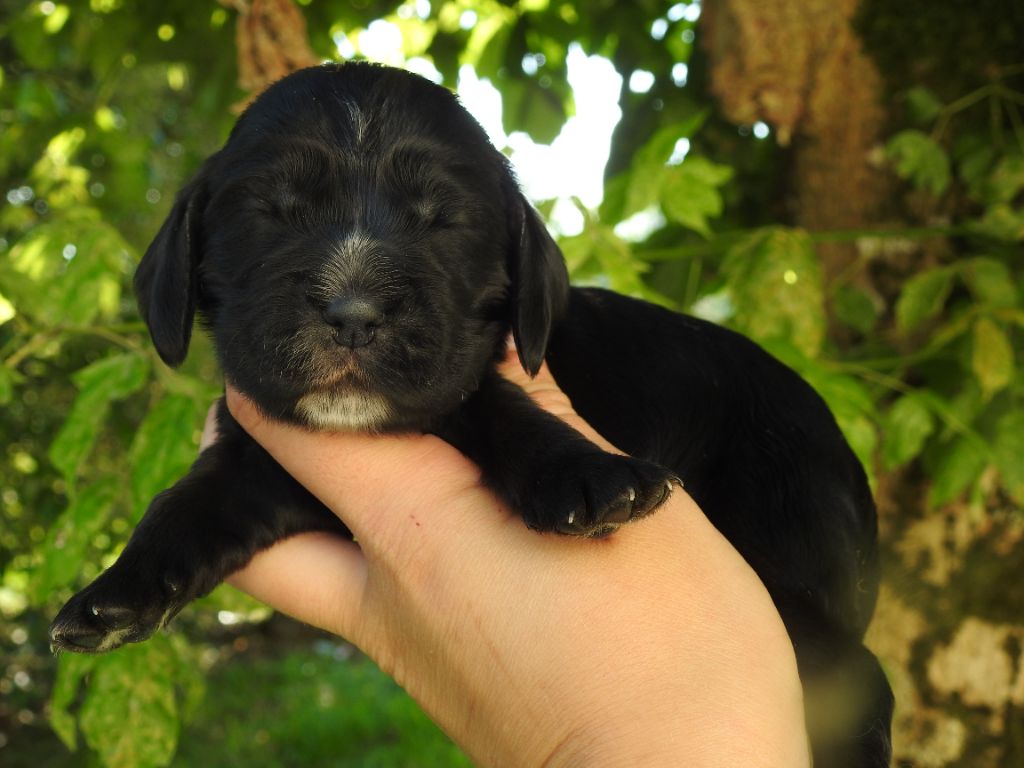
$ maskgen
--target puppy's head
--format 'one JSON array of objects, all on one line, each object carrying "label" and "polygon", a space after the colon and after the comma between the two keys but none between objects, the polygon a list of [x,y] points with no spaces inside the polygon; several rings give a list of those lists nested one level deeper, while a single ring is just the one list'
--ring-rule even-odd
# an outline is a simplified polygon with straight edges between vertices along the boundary
[{"label": "puppy's head", "polygon": [[212,333],[225,376],[271,416],[321,428],[375,430],[421,428],[454,408],[475,386],[511,328],[524,366],[533,373],[540,367],[552,325],[564,306],[568,282],[560,252],[519,190],[505,158],[490,145],[483,130],[446,89],[403,71],[360,62],[304,69],[271,86],[241,117],[224,148],[210,158],[183,191],[140,265],[135,280],[141,310],[160,356],[172,366],[184,360],[196,311]]}]

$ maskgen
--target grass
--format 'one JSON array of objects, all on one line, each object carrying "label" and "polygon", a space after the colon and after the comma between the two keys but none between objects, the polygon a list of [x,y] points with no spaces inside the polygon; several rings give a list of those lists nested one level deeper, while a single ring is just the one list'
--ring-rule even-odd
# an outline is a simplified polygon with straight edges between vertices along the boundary
[{"label": "grass", "polygon": [[179,750],[172,766],[179,768],[203,767],[215,764],[224,768],[250,768],[279,766],[383,768],[469,766],[469,762],[396,684],[365,659],[339,659],[338,646],[321,640],[309,651],[293,652],[280,659],[262,659],[226,666],[209,677],[205,701],[181,736]]},{"label": "grass", "polygon": [[[320,768],[461,768],[472,764],[395,683],[365,658],[352,654],[351,647],[322,639],[306,638],[304,642],[264,645],[260,651],[236,654],[207,673],[205,697],[179,735],[178,751],[171,764],[174,768]],[[71,754],[39,717],[29,726],[12,732],[13,739],[0,750],[0,763],[6,768],[99,768],[99,760],[84,747]]]}]

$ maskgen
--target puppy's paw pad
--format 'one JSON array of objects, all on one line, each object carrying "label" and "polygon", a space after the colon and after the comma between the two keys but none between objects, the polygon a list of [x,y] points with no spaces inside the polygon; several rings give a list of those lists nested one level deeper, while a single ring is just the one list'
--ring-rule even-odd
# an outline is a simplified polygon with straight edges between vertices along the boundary
[{"label": "puppy's paw pad", "polygon": [[534,513],[526,518],[530,526],[542,530],[552,530],[569,535],[596,537],[607,536],[622,525],[650,513],[666,501],[678,479],[664,468],[636,458],[600,452],[594,452],[553,463],[554,469],[533,490],[530,506]]}]

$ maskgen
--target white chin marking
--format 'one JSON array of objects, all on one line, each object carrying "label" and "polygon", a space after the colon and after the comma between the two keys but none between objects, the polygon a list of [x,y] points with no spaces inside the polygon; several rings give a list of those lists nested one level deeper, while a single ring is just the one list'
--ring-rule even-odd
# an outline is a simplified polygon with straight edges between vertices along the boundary
[{"label": "white chin marking", "polygon": [[384,425],[391,414],[390,406],[385,399],[378,395],[371,394],[315,392],[301,397],[296,406],[296,412],[307,420],[310,425],[318,429],[333,431],[374,431]]}]

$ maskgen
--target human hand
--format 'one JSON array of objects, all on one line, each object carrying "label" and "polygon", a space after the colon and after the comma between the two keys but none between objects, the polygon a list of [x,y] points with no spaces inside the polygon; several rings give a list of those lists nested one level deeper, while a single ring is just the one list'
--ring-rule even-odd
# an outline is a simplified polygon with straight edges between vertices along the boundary
[{"label": "human hand", "polygon": [[[800,766],[808,763],[801,694],[792,648],[780,619],[758,577],[679,488],[656,514],[626,526],[605,540],[533,533],[481,483],[478,468],[438,437],[313,433],[264,420],[252,404],[229,388],[228,404],[238,421],[291,474],[340,516],[358,540],[358,545],[324,534],[304,534],[279,542],[232,577],[232,584],[290,615],[343,636],[361,648],[392,676],[477,764],[487,766],[665,765]],[[608,450],[612,448],[575,414],[546,369],[531,381],[511,354],[501,370],[547,409]]]}]

